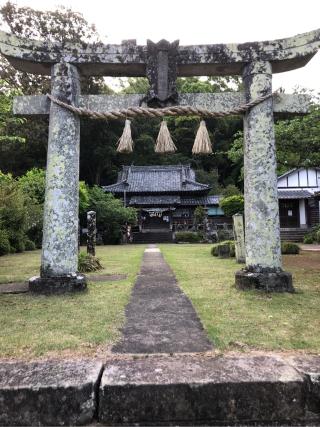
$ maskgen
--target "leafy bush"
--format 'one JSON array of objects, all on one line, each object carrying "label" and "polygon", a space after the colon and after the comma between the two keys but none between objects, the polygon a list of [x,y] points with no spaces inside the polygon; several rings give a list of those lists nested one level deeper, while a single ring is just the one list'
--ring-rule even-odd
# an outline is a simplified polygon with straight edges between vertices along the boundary
[{"label": "leafy bush", "polygon": [[221,199],[220,206],[223,210],[225,215],[231,218],[234,214],[238,213],[242,214],[244,211],[244,197],[241,195],[236,195],[228,197],[227,197],[222,200]]},{"label": "leafy bush", "polygon": [[308,244],[312,244],[314,241],[314,236],[311,234],[307,234],[304,236],[303,243]]},{"label": "leafy bush", "polygon": [[175,235],[175,239],[176,243],[184,242],[187,243],[198,243],[202,240],[202,236],[200,233],[194,232],[185,231],[181,232],[176,232]]},{"label": "leafy bush", "polygon": [[40,204],[44,204],[45,192],[45,170],[37,168],[33,168],[25,173],[25,175],[21,176],[18,180],[19,186],[26,195],[31,199],[32,199],[33,203]]},{"label": "leafy bush", "polygon": [[27,251],[31,251],[36,249],[36,246],[34,242],[28,239],[27,239],[25,243],[25,250]]},{"label": "leafy bush", "polygon": [[211,255],[217,257],[219,254],[219,248],[222,246],[229,245],[230,257],[235,257],[235,242],[231,240],[228,240],[224,241],[214,244],[211,249]]},{"label": "leafy bush", "polygon": [[320,243],[320,224],[317,225],[312,227],[312,228],[311,232],[310,232],[304,236],[304,243],[309,244],[316,242]]},{"label": "leafy bush", "polygon": [[1,230],[0,228],[0,256],[3,255],[10,253],[10,244],[8,236],[8,234],[5,230]]},{"label": "leafy bush", "polygon": [[99,258],[96,257],[90,254],[88,254],[84,252],[80,252],[78,258],[78,271],[83,273],[88,272],[96,271],[102,269],[103,269],[103,267],[100,262]]},{"label": "leafy bush", "polygon": [[291,242],[281,242],[281,253],[284,254],[299,254],[300,250],[300,248],[298,245],[298,244]]}]

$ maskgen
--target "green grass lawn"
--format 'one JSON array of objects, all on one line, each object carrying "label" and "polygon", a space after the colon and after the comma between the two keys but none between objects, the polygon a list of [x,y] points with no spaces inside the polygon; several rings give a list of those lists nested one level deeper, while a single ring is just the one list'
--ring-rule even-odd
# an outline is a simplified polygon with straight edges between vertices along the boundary
[{"label": "green grass lawn", "polygon": [[[180,245],[159,245],[166,259],[174,270],[181,287],[191,300],[216,348],[224,351],[229,350],[249,351],[253,349],[272,350],[291,350],[320,351],[320,253],[304,252],[300,255],[284,256],[285,269],[294,273],[295,294],[267,294],[255,291],[238,291],[234,286],[234,272],[241,267],[233,260],[220,260],[210,255],[211,245]],[[59,356],[105,354],[107,348],[121,336],[119,330],[124,320],[124,309],[128,301],[135,278],[138,272],[145,246],[140,245],[97,247],[97,254],[105,269],[93,274],[128,274],[127,280],[90,283],[88,292],[76,295],[47,297],[24,294],[16,295],[0,295],[0,358],[30,358],[42,356]],[[0,283],[25,280],[39,272],[40,251],[35,251],[0,257]]]},{"label": "green grass lawn", "polygon": [[160,245],[162,252],[174,271],[181,287],[191,300],[208,333],[210,339],[215,343],[216,347],[222,350],[249,350],[253,349],[274,350],[297,350],[320,351],[320,252],[303,252],[299,255],[290,255],[284,256],[284,268],[293,273],[296,294],[267,294],[256,291],[238,291],[234,286],[234,272],[242,267],[233,260],[223,260],[210,256],[210,245],[178,245]]},{"label": "green grass lawn", "polygon": [[[37,296],[25,294],[13,295],[0,294],[0,357],[30,358],[47,355],[80,354],[92,354],[105,349],[119,337],[119,328],[124,320],[124,308],[128,301],[134,281],[139,269],[144,249],[144,245],[129,245],[125,246],[106,246],[97,248],[97,254],[105,268],[97,273],[91,274],[128,274],[127,280],[89,283],[88,292],[75,295],[63,296]],[[40,251],[35,251],[0,257],[0,283],[25,280],[39,273]]]}]

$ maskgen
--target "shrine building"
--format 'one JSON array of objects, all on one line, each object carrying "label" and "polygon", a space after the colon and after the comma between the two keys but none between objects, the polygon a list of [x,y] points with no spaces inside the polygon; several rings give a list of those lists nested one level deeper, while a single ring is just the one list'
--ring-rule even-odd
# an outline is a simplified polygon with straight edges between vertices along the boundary
[{"label": "shrine building", "polygon": [[134,236],[134,241],[172,241],[172,231],[181,231],[194,230],[194,212],[197,206],[202,206],[206,209],[209,221],[214,226],[228,228],[231,221],[225,217],[223,212],[219,205],[219,196],[208,194],[211,188],[208,184],[197,183],[194,170],[189,165],[137,166],[122,166],[115,184],[102,187],[106,192],[110,192],[122,200],[125,206],[138,209],[138,229]]}]

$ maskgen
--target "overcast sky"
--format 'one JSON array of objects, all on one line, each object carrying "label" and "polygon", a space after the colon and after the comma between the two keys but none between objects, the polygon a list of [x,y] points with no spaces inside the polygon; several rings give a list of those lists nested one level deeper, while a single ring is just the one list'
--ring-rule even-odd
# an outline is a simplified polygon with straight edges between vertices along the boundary
[{"label": "overcast sky", "polygon": [[[171,41],[179,39],[181,45],[186,44],[245,42],[263,40],[270,40],[287,37],[320,28],[320,0],[188,0],[57,0],[15,0],[18,5],[29,6],[36,9],[51,9],[60,4],[82,13],[90,23],[94,23],[105,42],[118,43],[125,39],[137,39],[138,44],[145,44],[147,38],[155,42],[163,38]],[[320,93],[320,52],[305,67],[298,70],[274,75],[273,89],[283,86],[288,94],[296,86],[313,89]]]}]

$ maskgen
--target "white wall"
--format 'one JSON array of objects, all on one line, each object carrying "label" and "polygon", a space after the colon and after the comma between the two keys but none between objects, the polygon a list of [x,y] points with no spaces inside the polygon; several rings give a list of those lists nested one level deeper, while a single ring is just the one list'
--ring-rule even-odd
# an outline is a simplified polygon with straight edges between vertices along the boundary
[{"label": "white wall", "polygon": [[287,189],[307,188],[311,191],[320,191],[320,170],[313,168],[301,168],[296,170],[283,177],[278,179],[278,188],[289,188]]}]

